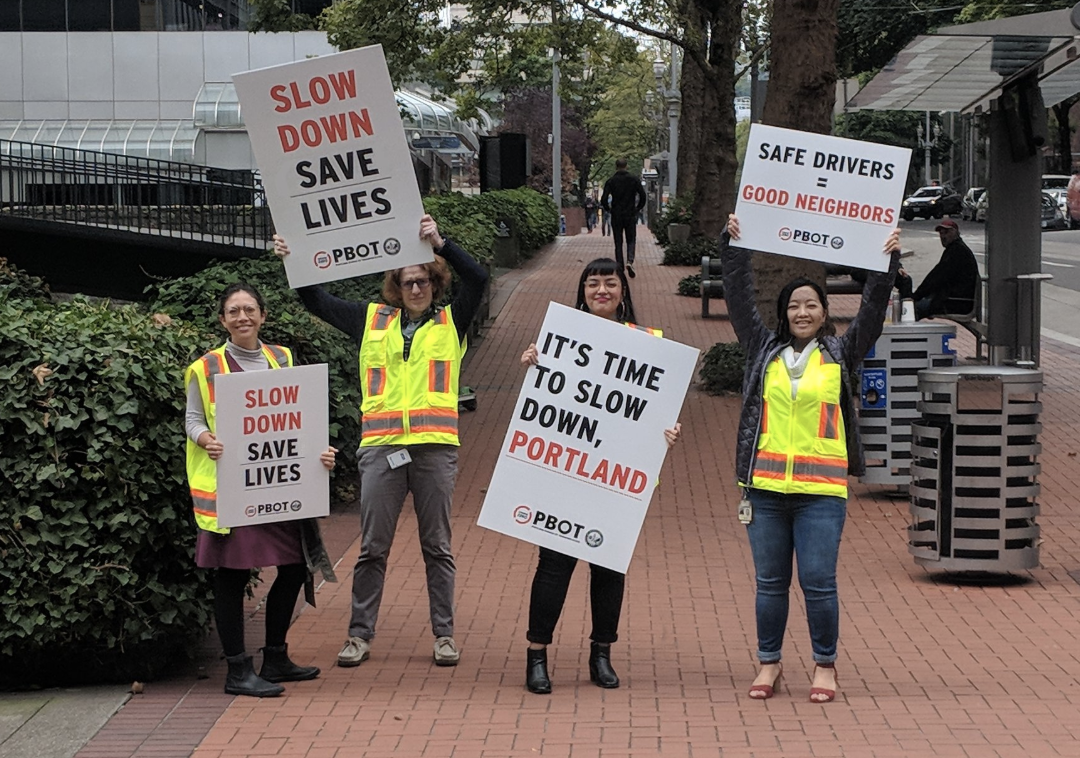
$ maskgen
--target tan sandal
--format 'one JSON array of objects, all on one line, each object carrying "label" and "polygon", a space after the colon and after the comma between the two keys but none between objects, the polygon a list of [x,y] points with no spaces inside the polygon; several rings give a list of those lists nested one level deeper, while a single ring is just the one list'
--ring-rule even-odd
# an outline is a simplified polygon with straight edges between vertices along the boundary
[{"label": "tan sandal", "polygon": [[[755,684],[751,686],[748,693],[750,698],[761,700],[772,698],[775,694],[782,676],[782,663],[777,662],[778,670],[777,674],[771,684]],[[773,664],[763,664],[767,666]]]},{"label": "tan sandal", "polygon": [[[836,696],[836,690],[818,687],[811,687],[809,698],[812,703],[826,703],[834,701]],[[818,668],[835,669],[835,665],[831,663],[829,664],[815,664],[815,677]],[[838,680],[834,670],[834,677]]]}]

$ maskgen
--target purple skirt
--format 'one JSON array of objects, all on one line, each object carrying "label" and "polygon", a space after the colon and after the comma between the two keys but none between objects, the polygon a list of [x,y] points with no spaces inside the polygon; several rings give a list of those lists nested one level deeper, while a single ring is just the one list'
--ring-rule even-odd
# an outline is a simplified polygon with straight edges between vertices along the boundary
[{"label": "purple skirt", "polygon": [[232,528],[229,534],[219,534],[200,529],[197,536],[196,565],[202,568],[248,569],[304,563],[300,522],[296,520]]}]

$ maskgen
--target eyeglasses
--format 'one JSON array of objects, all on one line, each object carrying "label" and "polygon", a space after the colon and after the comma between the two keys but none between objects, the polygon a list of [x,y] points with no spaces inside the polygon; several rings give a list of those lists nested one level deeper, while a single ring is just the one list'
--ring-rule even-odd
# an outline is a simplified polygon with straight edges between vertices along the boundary
[{"label": "eyeglasses", "polygon": [[260,312],[257,307],[248,305],[241,307],[235,306],[230,308],[225,311],[225,316],[230,319],[236,319],[242,314],[250,318],[255,318]]},{"label": "eyeglasses", "polygon": [[410,291],[415,287],[419,287],[421,291],[428,289],[431,284],[431,278],[421,278],[419,279],[414,279],[401,282],[401,289],[405,291]]}]

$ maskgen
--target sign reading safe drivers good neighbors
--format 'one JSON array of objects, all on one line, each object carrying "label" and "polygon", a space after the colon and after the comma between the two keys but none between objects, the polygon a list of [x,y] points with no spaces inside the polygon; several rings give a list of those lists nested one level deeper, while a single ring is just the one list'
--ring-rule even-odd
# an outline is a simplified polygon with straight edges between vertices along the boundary
[{"label": "sign reading safe drivers good neighbors", "polygon": [[296,287],[343,279],[421,263],[434,259],[430,246],[419,239],[419,221],[424,212],[399,112],[381,46],[375,46],[237,74],[233,77],[252,145],[278,232],[286,239],[292,252],[284,264],[290,285]]},{"label": "sign reading safe drivers good neighbors", "polygon": [[216,463],[218,521],[222,526],[235,527],[329,515],[329,472],[318,457],[328,447],[328,374],[326,364],[272,370],[221,374],[215,377],[217,436],[224,446],[224,454]]},{"label": "sign reading safe drivers good neighbors", "polygon": [[528,369],[478,521],[478,525],[621,572],[626,572],[668,448],[662,430],[675,426],[699,352],[695,349],[557,304],[550,305],[538,340],[539,364]]},{"label": "sign reading safe drivers good neighbors", "polygon": [[737,245],[749,249],[880,271],[888,270],[889,258],[881,254],[886,239],[897,224],[912,151],[908,149],[754,124],[751,128],[736,209],[740,224],[741,238]]}]

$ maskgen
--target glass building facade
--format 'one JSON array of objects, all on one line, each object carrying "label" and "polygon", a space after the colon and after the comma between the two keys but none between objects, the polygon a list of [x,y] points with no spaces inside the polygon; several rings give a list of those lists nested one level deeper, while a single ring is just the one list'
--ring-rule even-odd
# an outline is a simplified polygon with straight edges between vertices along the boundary
[{"label": "glass building facade", "polygon": [[[180,31],[246,30],[251,16],[249,0],[0,0],[0,31],[22,31],[26,32],[55,31]],[[295,12],[317,15],[332,0],[289,0]]]}]

